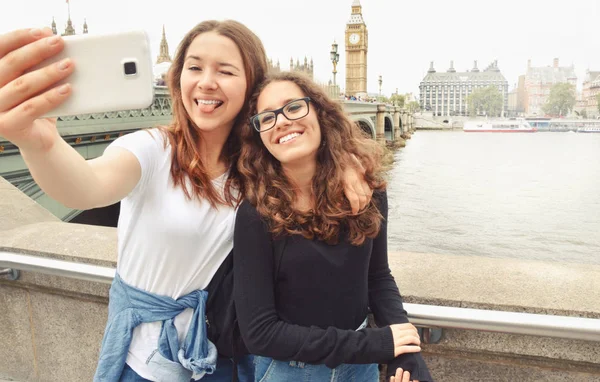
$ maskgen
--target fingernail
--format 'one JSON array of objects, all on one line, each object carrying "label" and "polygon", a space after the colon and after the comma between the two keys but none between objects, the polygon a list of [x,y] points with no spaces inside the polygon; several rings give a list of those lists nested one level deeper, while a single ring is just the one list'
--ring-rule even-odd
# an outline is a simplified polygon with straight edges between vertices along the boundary
[{"label": "fingernail", "polygon": [[69,92],[70,86],[69,84],[64,84],[58,88],[58,93],[62,95],[67,94]]},{"label": "fingernail", "polygon": [[34,37],[37,38],[42,36],[42,30],[37,28],[35,29],[30,30],[30,34]]},{"label": "fingernail", "polygon": [[58,63],[58,69],[62,71],[62,70],[66,70],[68,67],[69,69],[70,61],[69,59],[64,59]]},{"label": "fingernail", "polygon": [[53,36],[48,39],[48,44],[51,45],[55,45],[60,41],[60,37],[58,36]]}]

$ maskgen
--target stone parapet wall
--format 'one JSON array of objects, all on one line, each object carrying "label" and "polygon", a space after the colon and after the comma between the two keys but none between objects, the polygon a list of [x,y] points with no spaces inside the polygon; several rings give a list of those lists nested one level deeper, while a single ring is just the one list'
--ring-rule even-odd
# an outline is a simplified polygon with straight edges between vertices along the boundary
[{"label": "stone parapet wall", "polygon": [[[469,308],[581,317],[600,319],[600,266],[585,264],[554,263],[528,260],[411,253],[395,253],[390,256],[390,265],[406,302]],[[565,380],[600,381],[600,342],[571,340],[523,335],[452,329],[444,329],[442,340],[437,344],[426,346],[424,350],[439,381],[477,380],[486,381],[560,381]]]},{"label": "stone parapet wall", "polygon": [[37,222],[57,222],[61,221],[48,211],[39,205],[33,200],[25,195],[3,178],[0,176],[0,232],[6,230],[12,229],[16,227]]}]

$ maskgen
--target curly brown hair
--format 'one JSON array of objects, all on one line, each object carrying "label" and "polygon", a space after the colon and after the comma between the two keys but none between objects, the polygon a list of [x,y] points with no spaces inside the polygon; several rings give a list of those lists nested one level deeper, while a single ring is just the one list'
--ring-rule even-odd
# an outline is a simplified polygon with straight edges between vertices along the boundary
[{"label": "curly brown hair", "polygon": [[365,168],[365,178],[372,190],[381,190],[385,188],[381,164],[382,148],[378,143],[366,137],[360,128],[350,120],[343,110],[341,103],[331,100],[320,86],[302,74],[290,72],[282,72],[269,75],[257,88],[250,100],[248,117],[257,113],[257,99],[266,86],[274,82],[289,81],[297,85],[311,100],[311,105],[316,111],[323,142],[317,153],[317,169],[312,182],[312,187],[314,198],[314,209],[308,212],[296,210],[293,205],[297,197],[292,184],[282,170],[280,162],[272,156],[263,144],[259,134],[248,124],[242,131],[242,148],[238,163],[238,168],[245,181],[246,197],[268,223],[272,234],[277,237],[299,233],[308,239],[316,238],[329,244],[338,244],[342,232],[347,232],[349,242],[354,245],[360,245],[368,238],[373,238],[378,234],[383,216],[373,201],[359,214],[353,214],[349,203],[344,194],[343,171],[353,154]]},{"label": "curly brown hair", "polygon": [[[168,72],[167,83],[172,100],[173,120],[169,126],[158,127],[167,137],[172,149],[171,175],[175,185],[183,188],[186,197],[205,198],[214,208],[218,204],[237,206],[244,194],[244,184],[240,179],[240,175],[235,165],[240,149],[240,131],[245,124],[245,117],[248,112],[247,102],[257,84],[264,79],[268,67],[265,50],[261,41],[252,31],[242,24],[233,20],[218,21],[208,20],[197,25],[188,32],[178,47],[173,63]],[[224,199],[215,189],[201,158],[197,143],[200,138],[199,133],[184,107],[182,98],[180,81],[187,50],[197,36],[207,32],[215,32],[232,40],[238,47],[242,57],[247,84],[244,105],[237,117],[219,158],[229,165],[230,171],[225,186]],[[237,189],[240,193],[233,193]]]}]

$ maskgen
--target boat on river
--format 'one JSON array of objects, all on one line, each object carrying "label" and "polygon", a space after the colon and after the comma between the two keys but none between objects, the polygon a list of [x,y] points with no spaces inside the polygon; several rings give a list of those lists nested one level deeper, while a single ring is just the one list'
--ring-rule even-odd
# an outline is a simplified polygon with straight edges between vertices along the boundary
[{"label": "boat on river", "polygon": [[537,132],[537,128],[531,126],[528,122],[523,119],[513,119],[509,120],[500,120],[468,121],[464,123],[463,131],[468,132],[500,132],[505,133],[528,132]]},{"label": "boat on river", "polygon": [[600,132],[600,121],[596,119],[579,119],[559,118],[537,117],[528,117],[524,119],[532,126],[538,129],[539,132],[573,132],[596,133]]},{"label": "boat on river", "polygon": [[597,126],[583,127],[578,128],[576,131],[579,133],[600,133],[600,125]]}]

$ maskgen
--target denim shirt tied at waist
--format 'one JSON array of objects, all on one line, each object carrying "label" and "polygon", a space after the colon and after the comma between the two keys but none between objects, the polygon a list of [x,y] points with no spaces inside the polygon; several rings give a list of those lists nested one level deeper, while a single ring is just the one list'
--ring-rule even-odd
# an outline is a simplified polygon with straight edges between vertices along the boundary
[{"label": "denim shirt tied at waist", "polygon": [[[116,274],[109,292],[108,318],[94,381],[118,381],[125,364],[134,328],[142,323],[162,321],[162,328],[156,349],[146,362],[157,381],[190,381],[194,375],[212,374],[216,368],[217,350],[214,344],[207,339],[205,312],[208,292],[201,290],[196,290],[176,300],[169,297],[150,293],[127,284]],[[194,309],[192,320],[183,345],[180,346],[174,318],[186,308]]]}]

